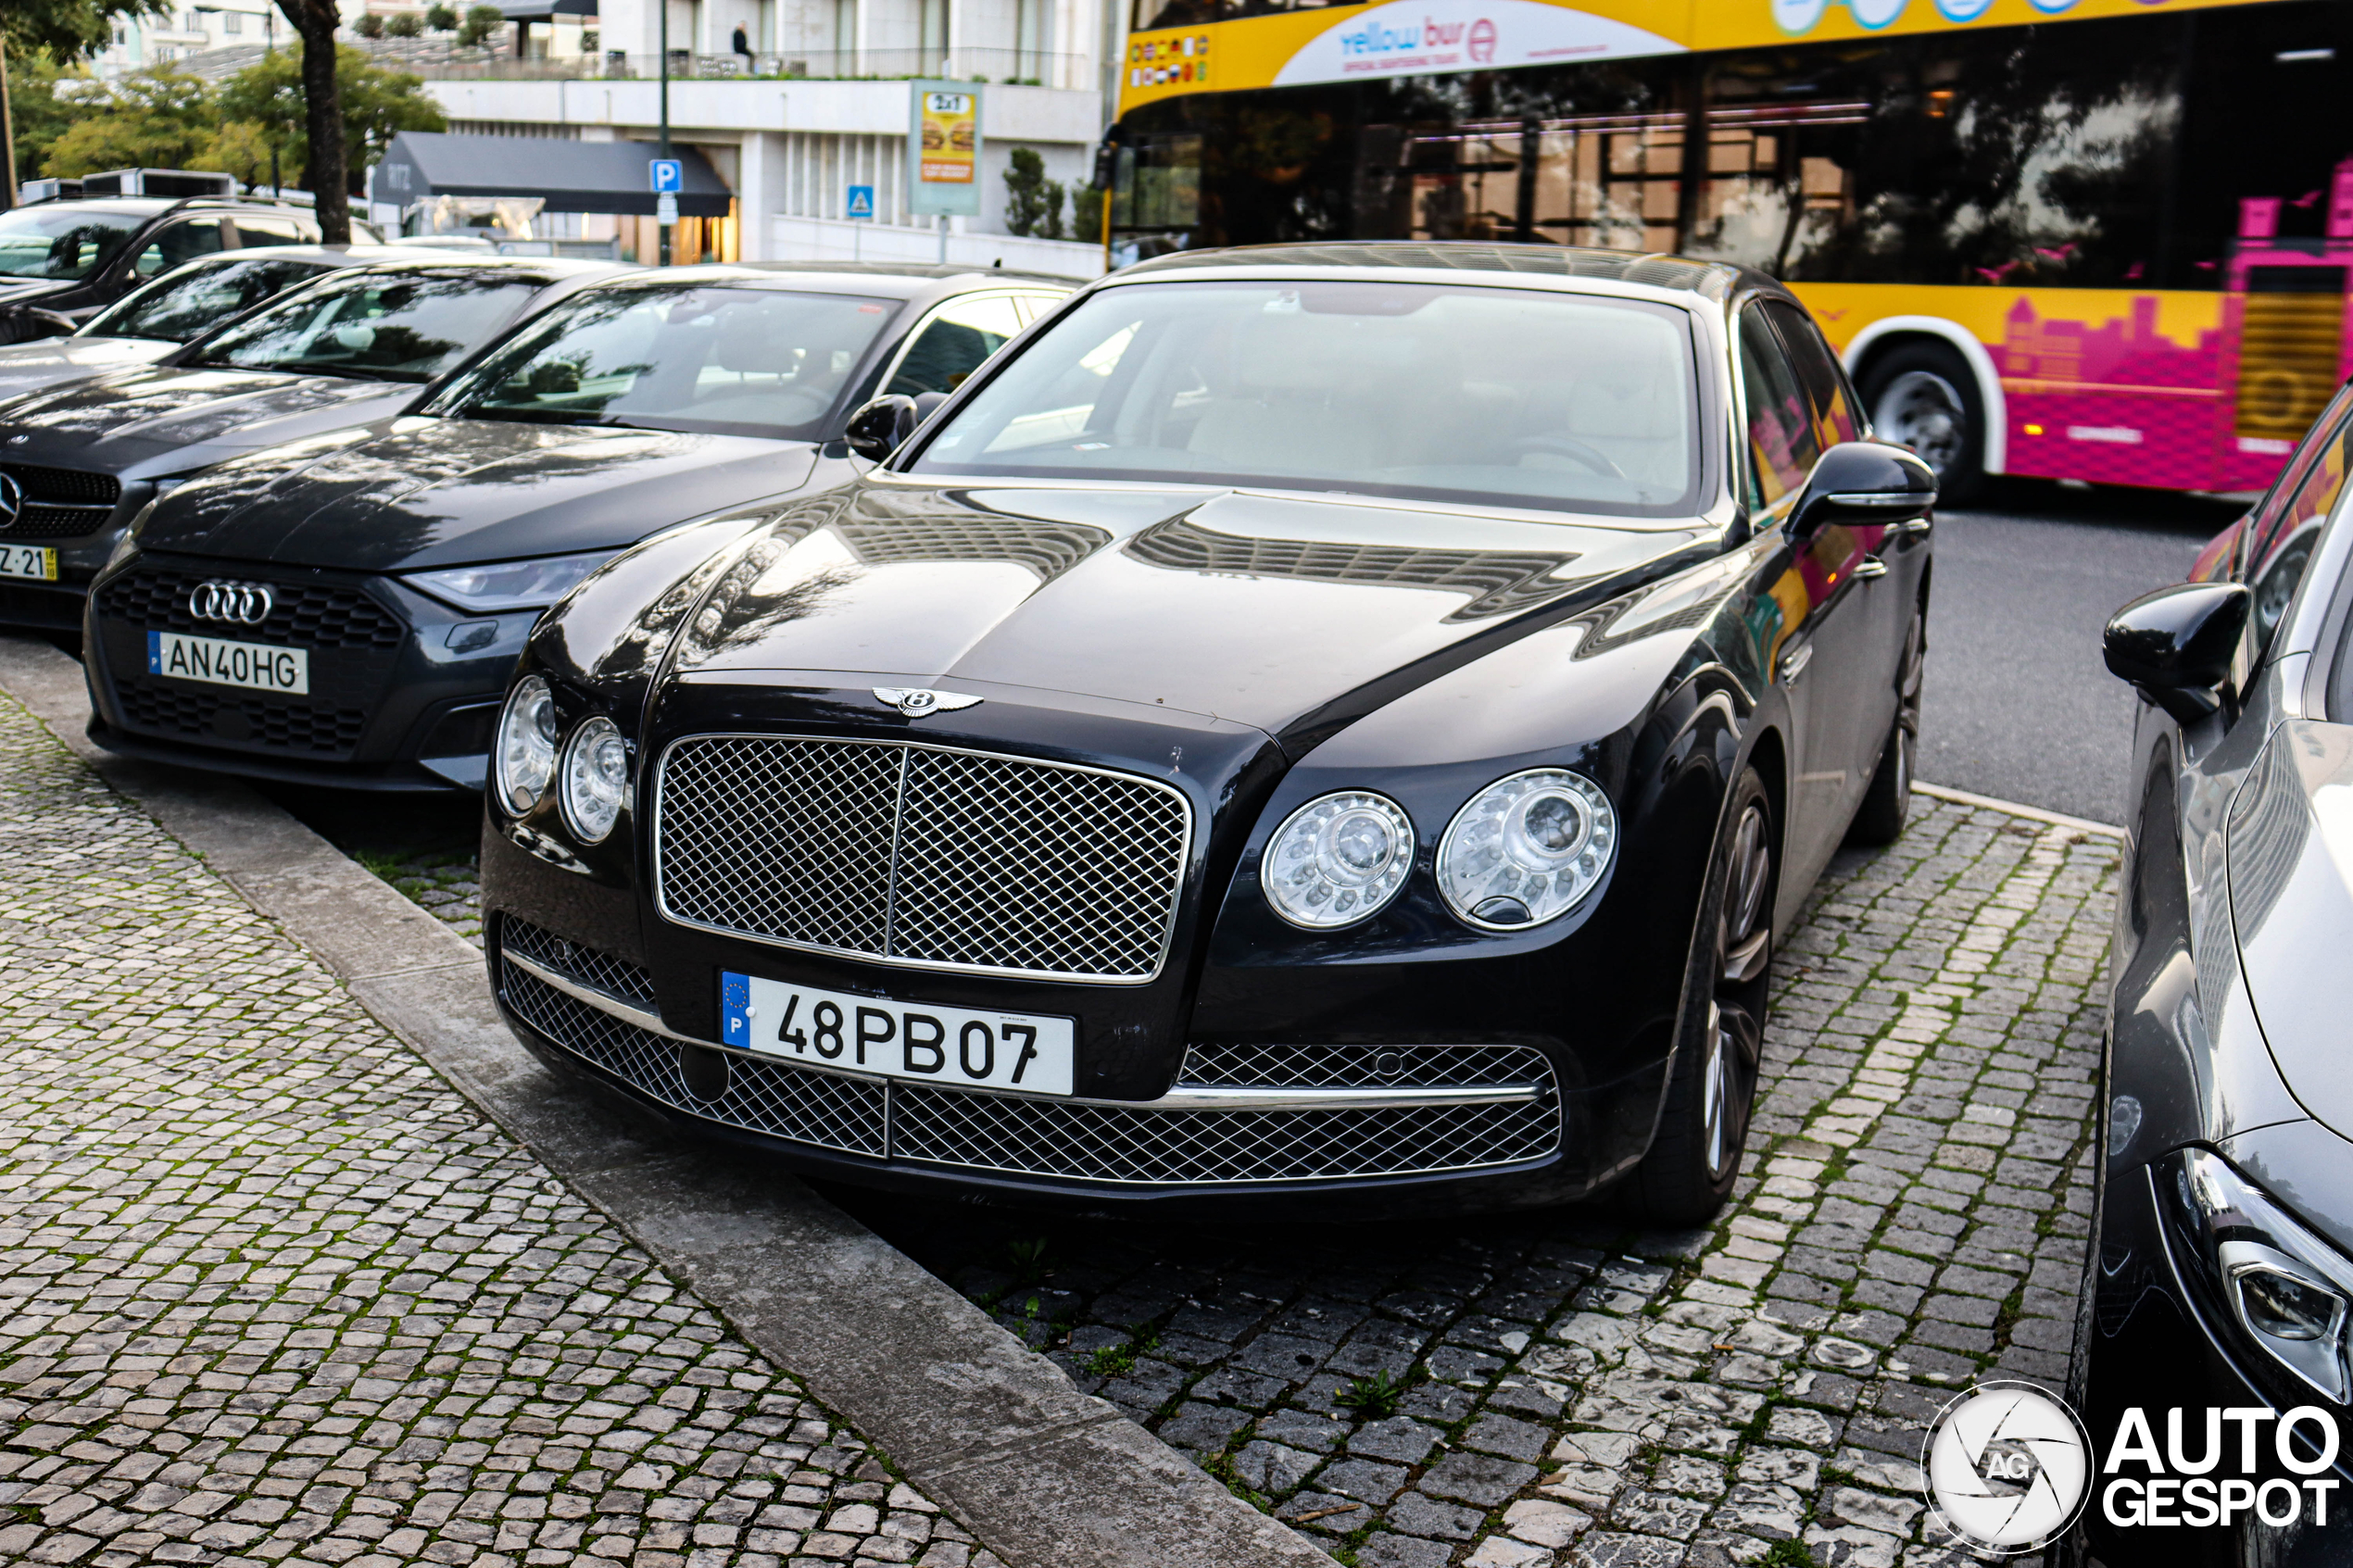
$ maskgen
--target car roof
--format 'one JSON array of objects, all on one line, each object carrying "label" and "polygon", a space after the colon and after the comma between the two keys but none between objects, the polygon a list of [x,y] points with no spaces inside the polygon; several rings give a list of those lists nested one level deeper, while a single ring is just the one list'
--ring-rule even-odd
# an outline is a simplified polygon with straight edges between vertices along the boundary
[{"label": "car roof", "polygon": [[29,204],[13,209],[22,211],[107,212],[124,213],[142,218],[157,216],[178,205],[179,198],[153,197],[95,197],[48,201]]},{"label": "car roof", "polygon": [[348,245],[293,245],[245,247],[217,252],[195,259],[200,263],[221,263],[254,257],[310,261],[334,266],[386,264],[402,261],[443,261],[447,255],[418,247],[357,243]]},{"label": "car roof", "polygon": [[[351,247],[361,254],[352,258],[356,266],[390,272],[515,271],[547,283],[568,282],[621,276],[635,270],[623,263],[543,257],[515,257],[427,250],[422,253],[389,245],[382,247]],[[380,249],[387,254],[382,261],[365,253]]]},{"label": "car roof", "polygon": [[1214,270],[1390,270],[1500,272],[1532,278],[1610,282],[1697,295],[1718,304],[1758,287],[1785,295],[1782,285],[1764,273],[1732,264],[1660,253],[1554,245],[1457,242],[1333,242],[1246,246],[1175,253],[1140,261],[1114,275],[1116,280]]},{"label": "car roof", "polygon": [[862,279],[890,277],[929,281],[969,280],[978,287],[1007,281],[1049,284],[1069,290],[1080,286],[1076,280],[1030,271],[955,264],[816,260],[742,261],[732,265],[762,271],[799,273],[828,273]]}]

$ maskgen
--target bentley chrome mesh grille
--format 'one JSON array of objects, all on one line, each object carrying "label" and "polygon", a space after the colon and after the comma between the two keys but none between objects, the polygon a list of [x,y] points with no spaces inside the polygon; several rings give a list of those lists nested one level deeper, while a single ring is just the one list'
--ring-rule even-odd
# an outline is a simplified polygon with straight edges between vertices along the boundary
[{"label": "bentley chrome mesh grille", "polygon": [[557,971],[584,985],[643,1007],[656,1006],[652,976],[638,965],[565,938],[511,916],[501,915],[499,922],[499,946]]},{"label": "bentley chrome mesh grille", "polygon": [[676,921],[792,946],[914,966],[1128,984],[1151,979],[1163,962],[1186,864],[1191,816],[1186,797],[1174,786],[1129,774],[913,743],[708,735],[676,742],[665,755],[659,778],[657,886],[663,913]]},{"label": "bentley chrome mesh grille", "polygon": [[1466,1087],[1541,1082],[1549,1075],[1549,1063],[1541,1051],[1530,1047],[1497,1045],[1413,1045],[1392,1046],[1195,1043],[1189,1047],[1177,1081],[1181,1086],[1388,1088]]}]

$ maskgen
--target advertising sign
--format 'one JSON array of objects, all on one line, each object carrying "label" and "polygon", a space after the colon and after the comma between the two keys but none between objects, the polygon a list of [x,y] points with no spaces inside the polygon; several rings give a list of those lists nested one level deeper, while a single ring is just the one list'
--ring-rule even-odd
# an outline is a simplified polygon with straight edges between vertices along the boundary
[{"label": "advertising sign", "polygon": [[912,83],[910,143],[909,210],[917,215],[977,215],[980,210],[981,88],[977,83],[920,80]]}]

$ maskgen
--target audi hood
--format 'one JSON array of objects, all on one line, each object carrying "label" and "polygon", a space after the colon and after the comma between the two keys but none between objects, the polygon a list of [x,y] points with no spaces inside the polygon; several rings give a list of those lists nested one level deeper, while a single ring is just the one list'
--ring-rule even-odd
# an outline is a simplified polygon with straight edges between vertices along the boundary
[{"label": "audi hood", "polygon": [[142,526],[138,542],[145,550],[367,571],[396,571],[626,546],[664,527],[711,511],[788,492],[808,480],[817,451],[812,444],[729,435],[417,416],[323,434],[242,458],[168,495]]},{"label": "audi hood", "polygon": [[257,448],[395,414],[425,391],[420,384],[258,370],[157,365],[113,371],[0,401],[0,459],[145,479],[189,472]]},{"label": "audi hood", "polygon": [[1526,633],[1700,558],[1716,533],[1699,524],[1630,527],[1613,518],[1561,518],[1228,490],[938,486],[864,480],[787,508],[752,538],[683,637],[675,667],[698,682],[735,671],[854,671],[1063,691],[1237,721],[1278,735],[1314,719],[1365,711]]}]

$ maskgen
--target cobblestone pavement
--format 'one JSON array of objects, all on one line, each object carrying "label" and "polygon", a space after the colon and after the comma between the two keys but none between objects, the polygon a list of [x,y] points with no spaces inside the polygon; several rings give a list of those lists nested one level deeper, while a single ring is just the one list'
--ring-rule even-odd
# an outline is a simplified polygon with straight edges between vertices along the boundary
[{"label": "cobblestone pavement", "polygon": [[1777,966],[1777,1009],[1746,1172],[1722,1221],[1702,1234],[1636,1234],[1600,1208],[1426,1226],[1177,1229],[1163,1223],[1065,1221],[1005,1209],[937,1208],[837,1191],[855,1212],[1238,1491],[1364,1568],[1696,1568],[1729,1563],[1918,1566],[1964,1561],[1923,1505],[1917,1463],[1927,1418],[1979,1374],[2062,1379],[2090,1205],[2089,1132],[2115,845],[2012,816],[1920,798],[1904,840],[1878,856],[1842,856]]},{"label": "cobblestone pavement", "polygon": [[0,1123],[0,1562],[129,1567],[157,1563],[394,1565],[631,1564],[633,1568],[762,1568],[867,1562],[999,1567],[871,1449],[464,1102],[365,1013],[308,955],[7,700],[0,697],[0,808],[14,868],[0,894],[0,1036],[11,1091]]},{"label": "cobblestone pavement", "polygon": [[395,857],[367,855],[359,857],[362,865],[445,922],[479,949],[484,947],[480,904],[478,854]]}]

